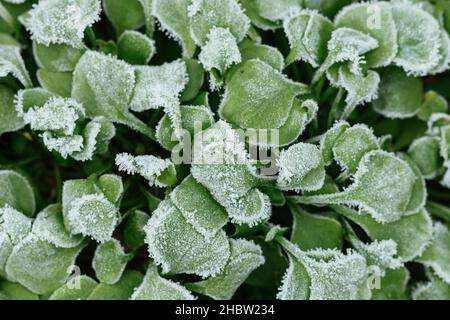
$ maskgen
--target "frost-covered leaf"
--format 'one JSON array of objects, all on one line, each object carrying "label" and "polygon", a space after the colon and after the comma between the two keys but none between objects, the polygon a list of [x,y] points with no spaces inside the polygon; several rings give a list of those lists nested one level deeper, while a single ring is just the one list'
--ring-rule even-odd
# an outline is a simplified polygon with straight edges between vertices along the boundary
[{"label": "frost-covered leaf", "polygon": [[320,141],[320,149],[325,164],[330,165],[334,158],[333,149],[334,146],[339,137],[350,127],[349,123],[345,121],[337,121],[331,128],[326,131],[322,137]]},{"label": "frost-covered leaf", "polygon": [[195,230],[203,235],[207,238],[213,237],[228,221],[228,217],[224,209],[213,199],[208,190],[196,181],[192,176],[188,176],[181,184],[174,189],[170,196],[173,203],[179,210],[187,221],[193,226]]},{"label": "frost-covered leaf", "polygon": [[271,212],[270,202],[269,198],[258,190],[253,188],[258,187],[258,181],[254,174],[254,168],[250,166],[247,152],[243,143],[237,132],[231,129],[230,125],[223,121],[220,121],[212,127],[197,134],[194,139],[193,162],[191,169],[191,173],[196,180],[208,189],[217,202],[225,207],[228,214],[235,223],[253,225],[258,223],[269,217]]},{"label": "frost-covered leaf", "polygon": [[[242,60],[243,61],[254,59],[259,59],[264,62],[268,64],[272,67],[280,72],[284,69],[284,60],[283,56],[277,48],[270,46],[262,44],[254,43],[251,41],[244,41],[239,44],[239,47],[241,52]],[[227,73],[227,77],[230,75]]]},{"label": "frost-covered leaf", "polygon": [[406,75],[404,71],[398,68],[390,68],[385,70],[382,75],[381,80],[378,97],[372,104],[375,111],[389,118],[400,118],[400,119],[412,117],[420,110],[423,99],[423,85],[421,79]]},{"label": "frost-covered leaf", "polygon": [[351,66],[347,65],[342,66],[339,68],[337,84],[340,87],[344,88],[347,92],[347,96],[345,100],[346,104],[340,119],[347,119],[356,107],[356,106],[370,102],[378,97],[378,93],[380,80],[380,76],[377,72],[370,70],[365,75],[358,72],[356,74],[351,70]]},{"label": "frost-covered leaf", "polygon": [[433,239],[431,243],[425,250],[420,257],[417,258],[416,261],[420,262],[426,266],[431,267],[436,274],[437,275],[448,284],[450,284],[450,256],[449,251],[450,237],[450,233],[448,229],[443,223],[435,222],[434,226],[433,235]]},{"label": "frost-covered leaf", "polygon": [[208,35],[208,40],[202,48],[201,52],[199,55],[199,60],[202,64],[205,70],[210,71],[214,69],[218,70],[222,74],[233,65],[241,62],[241,55],[235,39],[234,37],[228,29],[212,27]]},{"label": "frost-covered leaf", "polygon": [[98,246],[95,252],[93,260],[92,265],[97,277],[101,283],[114,284],[118,282],[122,276],[126,266],[129,261],[133,256],[132,254],[126,254],[119,241],[115,239],[112,239],[99,245]]},{"label": "frost-covered leaf", "polygon": [[406,288],[409,278],[409,271],[405,267],[401,267],[397,269],[389,269],[385,270],[384,275],[381,279],[380,284],[380,288],[374,288],[371,290],[372,294],[372,300],[405,300],[408,296],[406,292],[407,288]]},{"label": "frost-covered leaf", "polygon": [[145,24],[144,10],[139,0],[129,0],[125,1],[121,0],[103,0],[103,8],[106,15],[111,22],[115,28],[118,34],[120,34],[126,30],[133,30],[139,28]]},{"label": "frost-covered leaf", "polygon": [[431,276],[431,278],[429,282],[419,284],[412,293],[412,298],[415,300],[450,300],[450,285],[442,280],[435,276]]},{"label": "frost-covered leaf", "polygon": [[144,245],[145,236],[144,227],[147,223],[150,217],[146,213],[139,210],[136,210],[130,214],[126,222],[124,230],[124,240],[127,246],[131,248],[131,249],[135,249],[139,248]]},{"label": "frost-covered leaf", "polygon": [[378,48],[378,41],[372,37],[362,32],[353,29],[342,27],[344,28],[339,28],[333,31],[331,38],[327,45],[328,49],[328,54],[324,62],[316,72],[313,81],[314,82],[318,81],[325,72],[336,63],[349,62],[352,64],[351,70],[358,70],[363,62],[365,62],[362,56],[367,53],[377,48]]},{"label": "frost-covered leaf", "polygon": [[139,286],[143,279],[143,275],[136,271],[130,270],[125,270],[121,279],[116,283],[112,285],[101,283],[95,288],[89,296],[87,300],[128,300],[132,295],[135,289]]},{"label": "frost-covered leaf", "polygon": [[416,183],[417,177],[407,162],[393,155],[381,150],[376,150],[368,153],[363,157],[354,176],[354,182],[342,192],[314,196],[298,197],[298,202],[312,204],[344,204],[358,207],[364,213],[368,214],[381,223],[387,223],[399,220],[402,216],[416,212],[421,208],[416,208],[412,212],[409,206]]},{"label": "frost-covered leaf", "polygon": [[[26,216],[20,212],[6,205],[0,209],[0,236],[6,247],[8,243],[15,245],[17,244],[30,233],[32,224],[32,219]],[[7,256],[2,254],[2,257],[7,258]],[[6,250],[2,252],[6,255]],[[6,258],[5,260],[2,262],[6,262]]]},{"label": "frost-covered leaf", "polygon": [[83,47],[84,30],[99,19],[101,8],[100,1],[96,0],[44,0],[35,5],[28,13],[27,17],[24,22],[26,27],[31,33],[31,38],[36,41],[45,45],[54,44],[66,44],[75,47]]},{"label": "frost-covered leaf", "polygon": [[38,66],[45,69],[49,71],[60,72],[66,72],[73,71],[78,61],[86,50],[84,47],[80,48],[75,48],[69,45],[65,44],[52,44],[46,45],[33,41],[33,54],[35,59]]},{"label": "frost-covered leaf", "polygon": [[266,129],[275,129],[279,128],[285,124],[289,116],[295,97],[302,94],[306,94],[308,90],[304,84],[295,82],[290,80],[269,65],[256,59],[252,59],[245,62],[237,69],[227,84],[224,97],[221,103],[220,110],[221,116],[226,120],[243,128]]},{"label": "frost-covered leaf", "polygon": [[23,116],[25,123],[30,125],[31,129],[39,131],[51,131],[65,135],[72,135],[75,129],[76,121],[84,118],[85,114],[83,106],[76,101],[70,98],[52,97],[41,107],[32,107],[25,112]]},{"label": "frost-covered leaf", "polygon": [[183,49],[183,55],[187,57],[191,57],[195,54],[196,45],[190,34],[190,25],[188,13],[188,8],[192,1],[190,0],[153,0],[153,8],[152,13],[158,20],[163,30],[167,31],[170,35],[180,42]]},{"label": "frost-covered leaf", "polygon": [[430,179],[434,178],[442,166],[442,160],[440,156],[440,148],[439,139],[435,137],[425,136],[415,140],[410,146],[408,150],[408,155],[415,163],[419,168],[423,176]]},{"label": "frost-covered leaf", "polygon": [[268,0],[258,0],[260,1],[255,1],[258,14],[265,19],[272,21],[283,20],[297,13],[301,10],[302,6],[302,0],[280,0],[276,1]]},{"label": "frost-covered leaf", "polygon": [[141,5],[142,6],[145,19],[145,23],[146,33],[149,37],[152,37],[155,30],[155,20],[152,12],[153,0],[138,0]]},{"label": "frost-covered leaf", "polygon": [[283,284],[276,298],[284,300],[297,300],[301,299],[320,300],[337,300],[358,299],[358,295],[361,288],[365,285],[366,271],[366,262],[363,256],[353,251],[348,251],[346,255],[336,250],[327,249],[329,250],[320,249],[303,252],[296,246],[283,238],[281,242],[289,257],[290,263],[283,280]]},{"label": "frost-covered leaf", "polygon": [[129,112],[128,108],[134,89],[136,81],[134,68],[124,62],[101,53],[91,51],[87,51],[80,59],[74,71],[73,78],[72,98],[83,104],[89,117],[104,116],[108,121],[125,124],[153,139],[154,135],[154,131]]},{"label": "frost-covered leaf", "polygon": [[253,242],[248,240],[240,239],[235,240],[231,238],[230,243],[230,248],[231,254],[228,262],[223,271],[217,276],[199,282],[188,284],[188,288],[194,291],[208,296],[214,299],[225,300],[231,299],[236,291],[247,278],[251,272],[264,263],[265,261],[261,248]]},{"label": "frost-covered leaf", "polygon": [[325,177],[325,170],[323,160],[319,150],[315,145],[304,143],[298,143],[281,152],[276,164],[279,168],[279,174],[277,178],[277,183],[282,189],[289,190],[296,190],[298,193],[300,190],[309,191],[319,190],[323,185]]},{"label": "frost-covered leaf", "polygon": [[319,248],[328,249],[336,248],[339,249],[342,247],[344,231],[341,224],[338,220],[326,215],[312,214],[306,211],[299,206],[295,205],[291,205],[289,206],[293,219],[293,223],[290,241],[298,246],[302,250],[307,250]]},{"label": "frost-covered leaf", "polygon": [[223,1],[219,0],[193,0],[188,9],[188,15],[190,19],[190,27],[191,35],[196,44],[203,47],[208,41],[208,35],[213,27],[228,29],[238,42],[242,41],[246,34],[250,26],[250,22],[248,18],[244,13],[238,2],[234,0]]},{"label": "frost-covered leaf", "polygon": [[397,255],[403,262],[410,261],[422,253],[425,248],[429,243],[432,237],[432,222],[427,211],[423,209],[417,213],[409,216],[404,216],[400,219],[392,223],[381,224],[371,217],[366,215],[361,215],[354,210],[339,206],[332,207],[339,213],[347,217],[356,223],[366,232],[370,239],[379,241],[391,239],[397,243]]},{"label": "frost-covered leaf", "polygon": [[271,21],[261,16],[264,12],[264,7],[259,6],[262,2],[259,0],[240,0],[240,2],[245,11],[245,13],[251,21],[253,25],[254,25],[263,30],[270,30],[277,29],[281,24],[277,21]]},{"label": "frost-covered leaf", "polygon": [[90,195],[86,195],[74,200],[70,204],[70,208],[67,214],[67,218],[68,222],[71,226],[73,233],[91,237],[99,242],[104,242],[110,239],[119,219],[118,215],[119,215],[117,208],[102,194],[92,194]]},{"label": "frost-covered leaf", "polygon": [[398,52],[394,62],[408,73],[415,75],[422,76],[430,72],[438,63],[440,58],[439,53],[439,48],[441,44],[440,38],[441,34],[439,25],[433,16],[419,7],[406,2],[399,2],[392,4],[392,12],[398,34]]},{"label": "frost-covered leaf", "polygon": [[140,286],[136,289],[131,297],[131,300],[194,300],[195,298],[186,288],[179,284],[170,280],[161,277],[158,273],[157,267],[151,263],[150,263],[143,281]]},{"label": "frost-covered leaf", "polygon": [[83,237],[79,235],[72,235],[65,227],[62,214],[62,209],[60,205],[54,204],[47,207],[38,214],[33,224],[32,231],[34,234],[42,240],[48,241],[57,247],[64,248],[73,248],[79,246],[83,240]]},{"label": "frost-covered leaf", "polygon": [[220,231],[213,237],[208,239],[196,231],[192,225],[187,222],[181,213],[169,199],[161,202],[146,225],[145,230],[149,253],[156,263],[162,266],[164,272],[179,273],[192,273],[204,277],[215,275],[221,272],[229,258],[230,252],[228,240],[224,231]]},{"label": "frost-covered leaf", "polygon": [[25,125],[22,118],[18,114],[15,108],[14,99],[14,95],[15,95],[14,91],[7,87],[0,84],[0,137],[3,133],[16,131],[20,129]]},{"label": "frost-covered leaf", "polygon": [[68,282],[53,292],[49,299],[50,300],[86,300],[88,297],[96,287],[98,285],[96,281],[89,277],[84,275],[71,277]]},{"label": "frost-covered leaf", "polygon": [[117,45],[118,55],[119,58],[131,64],[136,65],[143,65],[147,64],[155,53],[155,49],[154,40],[150,39],[145,35],[139,32],[135,31],[125,31],[119,38]]},{"label": "frost-covered leaf", "polygon": [[179,137],[182,124],[179,97],[188,82],[188,76],[185,62],[181,60],[177,60],[170,63],[166,63],[160,66],[144,66],[136,67],[136,85],[132,99],[130,103],[130,108],[134,111],[141,112],[146,110],[159,108],[162,107],[169,116],[176,133]]},{"label": "frost-covered leaf", "polygon": [[20,50],[17,46],[0,44],[0,78],[7,76],[5,75],[11,74],[21,82],[23,86],[27,87],[31,87],[32,83],[30,77],[26,68],[23,60],[20,54]]},{"label": "frost-covered leaf", "polygon": [[354,29],[365,33],[371,36],[378,41],[379,47],[371,52],[367,53],[366,58],[368,66],[374,68],[386,66],[390,65],[397,54],[398,47],[397,42],[397,29],[392,15],[391,4],[383,1],[378,3],[358,3],[344,7],[335,18],[335,24],[337,28],[346,27]]},{"label": "frost-covered leaf", "polygon": [[423,102],[421,108],[418,113],[419,118],[424,121],[428,121],[434,113],[443,113],[447,112],[448,108],[448,102],[443,96],[436,92],[431,90],[425,93]]},{"label": "frost-covered leaf", "polygon": [[[196,106],[182,105],[180,107],[182,128],[188,132],[193,137],[197,128],[206,129],[212,126],[214,122],[213,114],[209,108],[204,106]],[[179,142],[178,138],[174,134],[174,129],[169,116],[166,114],[161,119],[156,129],[156,135],[159,143],[165,148],[171,151]]]},{"label": "frost-covered leaf", "polygon": [[120,176],[113,174],[104,174],[98,178],[97,184],[107,199],[114,204],[118,204],[123,196],[124,188],[122,180]]},{"label": "frost-covered leaf", "polygon": [[37,236],[31,234],[15,246],[6,264],[6,271],[8,275],[27,288],[32,291],[39,294],[49,294],[65,283],[70,273],[70,269],[73,265],[76,257],[82,248],[82,245],[70,249],[62,248],[58,248],[52,244],[44,240],[40,240]]},{"label": "frost-covered leaf", "polygon": [[449,69],[450,63],[450,37],[446,30],[441,30],[440,35],[441,33],[440,37],[441,45],[439,49],[439,54],[440,58],[436,66],[432,69],[430,73],[433,74],[437,74],[442,73]]},{"label": "frost-covered leaf", "polygon": [[116,154],[116,164],[120,171],[124,171],[130,174],[139,174],[149,181],[150,186],[155,185],[159,187],[165,187],[174,185],[177,181],[175,167],[173,163],[168,159],[161,159],[151,155],[135,156],[126,153]]},{"label": "frost-covered leaf", "polygon": [[0,170],[0,207],[7,205],[19,211],[27,216],[32,217],[35,211],[36,207],[34,192],[28,180],[24,176],[17,172],[12,170]]},{"label": "frost-covered leaf", "polygon": [[39,83],[43,88],[56,95],[68,98],[71,96],[72,84],[72,74],[69,72],[57,72],[49,71],[45,69],[39,69],[36,74]]},{"label": "frost-covered leaf", "polygon": [[364,155],[370,151],[379,149],[379,144],[378,140],[371,130],[366,126],[362,124],[358,124],[346,130],[338,137],[334,143],[332,150],[333,150],[334,159],[341,167],[344,170],[348,173],[352,174],[356,172],[359,164]]},{"label": "frost-covered leaf", "polygon": [[327,44],[331,37],[334,27],[331,21],[327,18],[323,16],[316,11],[308,10],[303,10],[297,15],[284,20],[284,31],[289,41],[291,51],[286,59],[286,65],[298,60],[306,62],[317,68],[319,65],[323,63],[327,55]]},{"label": "frost-covered leaf", "polygon": [[54,96],[52,93],[42,88],[33,88],[27,89],[19,90],[16,95],[15,100],[16,109],[17,113],[21,116],[31,108],[34,107],[42,107],[50,98]]}]

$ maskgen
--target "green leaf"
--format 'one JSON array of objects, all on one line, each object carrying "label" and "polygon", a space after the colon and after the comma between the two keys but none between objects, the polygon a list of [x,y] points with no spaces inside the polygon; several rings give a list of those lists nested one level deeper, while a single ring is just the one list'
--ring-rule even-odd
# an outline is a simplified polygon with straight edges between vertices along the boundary
[{"label": "green leaf", "polygon": [[0,84],[0,137],[4,133],[16,131],[21,129],[25,125],[22,119],[18,114],[15,108],[14,99],[14,95],[15,95],[14,91],[7,87]]},{"label": "green leaf", "polygon": [[31,109],[33,107],[41,107],[52,97],[55,95],[42,88],[32,88],[28,89],[19,90],[16,95],[15,100],[16,110],[19,115],[23,117],[24,113]]},{"label": "green leaf", "polygon": [[372,289],[372,300],[403,300],[408,297],[406,291],[406,286],[410,277],[409,272],[404,266],[395,270],[391,269],[386,270],[384,276],[381,278],[380,287],[379,289],[376,288]]},{"label": "green leaf", "polygon": [[244,62],[235,72],[227,84],[224,97],[221,103],[220,110],[221,117],[230,122],[243,128],[266,129],[278,129],[286,123],[293,105],[295,96],[308,93],[307,87],[303,84],[292,81],[269,65],[261,61],[255,59]]},{"label": "green leaf", "polygon": [[78,63],[73,74],[73,78],[72,97],[83,104],[89,117],[103,116],[110,121],[127,125],[152,139],[154,136],[154,131],[129,112],[128,108],[136,82],[134,69],[126,63],[109,56],[97,52],[87,51],[81,58]]},{"label": "green leaf", "polygon": [[334,159],[346,173],[353,174],[357,171],[359,163],[366,153],[370,152],[370,151],[379,149],[379,144],[378,140],[370,128],[362,124],[357,124],[346,130],[335,140],[332,151],[333,150]]},{"label": "green leaf", "polygon": [[323,63],[327,55],[327,44],[334,29],[333,23],[327,18],[315,11],[307,10],[303,10],[298,15],[290,17],[284,20],[284,31],[289,41],[291,51],[286,59],[286,64],[288,65],[295,61],[304,61],[316,68]]},{"label": "green leaf", "polygon": [[113,174],[104,174],[98,178],[97,184],[107,199],[112,203],[118,205],[122,197],[124,192],[124,188],[122,180],[120,176]]},{"label": "green leaf", "polygon": [[387,66],[391,64],[397,55],[398,46],[397,43],[397,29],[394,21],[390,2],[381,2],[376,4],[370,3],[357,3],[344,7],[335,18],[335,24],[337,28],[344,27],[351,28],[366,33],[378,41],[379,47],[371,52],[367,53],[366,58],[368,67],[375,68]]},{"label": "green leaf", "polygon": [[2,187],[0,190],[0,207],[4,207],[6,204],[26,215],[26,216],[33,217],[36,207],[34,192],[28,180],[22,175],[15,171],[11,170],[0,170],[0,184]]},{"label": "green leaf", "polygon": [[129,261],[133,256],[132,254],[126,254],[119,241],[115,239],[112,239],[99,245],[98,246],[95,252],[93,260],[92,265],[97,277],[101,283],[114,284],[118,282],[121,278],[126,266]]},{"label": "green leaf", "polygon": [[330,216],[318,214],[312,214],[306,211],[298,205],[289,205],[290,210],[293,217],[293,226],[290,241],[302,250],[307,250],[320,248],[327,249],[338,249],[342,248],[344,231],[340,222]]},{"label": "green leaf", "polygon": [[235,38],[238,43],[243,40],[250,26],[250,22],[237,1],[233,0],[224,1],[218,0],[193,0],[188,9],[188,15],[190,19],[190,29],[191,35],[196,44],[203,47],[208,41],[208,35],[213,27],[228,29]]},{"label": "green leaf", "polygon": [[260,0],[256,2],[255,6],[259,15],[263,18],[272,21],[283,20],[296,13],[300,11],[302,4],[303,0],[281,0],[277,1],[265,0]]},{"label": "green leaf", "polygon": [[67,72],[75,70],[76,65],[83,54],[87,49],[83,47],[79,48],[75,48],[69,45],[63,44],[52,44],[46,45],[33,41],[33,55],[35,59],[38,66],[48,71],[57,72]]},{"label": "green leaf", "polygon": [[42,1],[35,5],[28,13],[24,22],[27,29],[31,34],[31,39],[45,45],[54,44],[66,44],[75,47],[81,48],[83,44],[84,30],[99,19],[101,8],[100,1],[96,0],[49,0]]},{"label": "green leaf", "polygon": [[412,298],[415,300],[450,300],[450,285],[446,283],[437,277],[432,275],[429,282],[419,284],[415,289],[412,294]]},{"label": "green leaf", "polygon": [[437,175],[438,171],[442,166],[442,160],[440,156],[440,149],[439,138],[425,136],[420,138],[413,141],[408,150],[408,155],[415,163],[419,168],[422,174],[425,178],[432,179]]},{"label": "green leaf", "polygon": [[192,176],[188,176],[170,195],[170,198],[174,204],[182,214],[186,221],[192,225],[197,232],[201,233],[205,238],[213,238],[217,233],[228,221],[228,217],[224,209],[213,199],[208,190],[196,181]]},{"label": "green leaf", "polygon": [[201,65],[197,60],[193,59],[185,58],[184,60],[186,67],[188,75],[189,80],[180,96],[180,101],[188,101],[194,99],[197,95],[203,85],[204,79],[204,71]]},{"label": "green leaf", "polygon": [[445,281],[448,284],[450,284],[450,258],[449,253],[450,233],[446,225],[438,222],[435,222],[433,230],[433,239],[431,243],[425,250],[416,260],[417,261],[432,269],[438,277]]},{"label": "green leaf", "polygon": [[68,282],[53,292],[49,299],[50,300],[86,300],[88,297],[96,287],[98,285],[96,281],[89,277],[84,275],[80,276],[71,277]]},{"label": "green leaf", "polygon": [[39,300],[39,296],[29,290],[21,285],[20,284],[6,281],[0,281],[0,294],[4,294],[7,299],[14,300]]},{"label": "green leaf", "polygon": [[43,88],[56,95],[64,97],[70,97],[72,88],[72,74],[69,72],[57,72],[49,71],[45,69],[39,69],[36,75],[38,79],[39,83]]},{"label": "green leaf", "polygon": [[281,151],[277,164],[279,168],[279,174],[277,178],[277,183],[280,188],[286,190],[295,190],[298,192],[301,190],[308,191],[312,191],[320,189],[323,186],[325,178],[325,170],[323,160],[319,150],[315,145],[304,143],[299,143]]},{"label": "green leaf", "polygon": [[73,248],[78,246],[83,242],[83,237],[79,235],[72,235],[65,227],[62,214],[62,210],[61,205],[55,204],[53,205],[49,205],[38,214],[33,224],[32,232],[41,239],[51,243],[57,247],[62,248]]},{"label": "green leaf", "polygon": [[[423,76],[429,73],[439,62],[439,47],[441,46],[440,37],[441,36],[439,24],[430,14],[418,6],[407,3],[400,2],[392,4],[392,13],[398,33],[398,53],[394,61],[396,65],[402,67],[407,73],[419,76]],[[416,28],[419,24],[422,28]]]},{"label": "green leaf", "polygon": [[75,258],[83,247],[83,245],[73,248],[58,248],[52,244],[44,240],[40,240],[37,236],[31,234],[15,246],[6,264],[6,271],[8,275],[30,290],[38,294],[49,294],[65,283],[69,275],[70,268],[73,266]]},{"label": "green leaf", "polygon": [[264,8],[260,6],[261,1],[257,0],[240,0],[240,2],[245,11],[245,13],[251,21],[253,25],[263,30],[272,30],[277,28],[281,25],[277,22],[271,21],[261,16]]},{"label": "green leaf", "polygon": [[94,289],[87,299],[88,300],[128,300],[132,295],[136,288],[139,286],[143,279],[143,275],[136,271],[130,270],[125,270],[123,274],[121,279],[116,283],[112,285],[101,283]]},{"label": "green leaf", "polygon": [[411,200],[415,200],[412,196],[415,190],[416,182],[418,178],[407,162],[393,155],[381,150],[376,150],[368,153],[363,157],[353,178],[353,183],[343,191],[337,193],[320,195],[315,196],[297,197],[298,203],[317,204],[345,204],[351,206],[357,206],[363,213],[368,214],[381,223],[386,223],[393,222],[408,214],[416,213],[421,207],[412,209],[409,205]]},{"label": "green leaf", "polygon": [[126,2],[122,0],[103,0],[103,8],[106,15],[113,25],[119,35],[126,30],[132,30],[137,29],[143,26],[145,22],[144,10],[141,4],[138,0],[127,0]]},{"label": "green leaf", "polygon": [[[259,59],[269,65],[281,73],[284,68],[284,60],[283,56],[277,48],[270,46],[262,44],[254,43],[250,41],[244,41],[239,45],[243,62],[248,60],[255,59]],[[231,71],[226,74],[228,78]]]},{"label": "green leaf", "polygon": [[181,213],[170,200],[165,200],[160,203],[145,227],[146,239],[150,256],[154,259],[157,264],[162,266],[164,272],[196,274],[203,277],[215,275],[222,271],[228,259],[230,254],[228,241],[224,231],[220,231],[213,237],[208,239],[194,229],[192,225],[187,222]]},{"label": "green leaf", "polygon": [[131,248],[131,249],[135,249],[139,248],[144,245],[145,236],[144,227],[147,223],[150,217],[144,212],[139,210],[136,210],[130,214],[126,222],[124,230],[124,240],[127,246]]},{"label": "green leaf", "polygon": [[202,281],[193,283],[187,285],[188,288],[194,291],[208,296],[217,300],[227,300],[231,299],[236,291],[248,277],[252,271],[265,263],[265,260],[261,248],[252,241],[241,239],[230,239],[230,248],[231,254],[228,262],[223,271],[218,275]]},{"label": "green leaf", "polygon": [[156,49],[155,48],[154,41],[141,33],[136,31],[125,31],[119,38],[117,45],[118,54],[118,58],[119,58],[131,64],[136,65],[143,65],[147,64],[155,53]]},{"label": "green leaf", "polygon": [[196,45],[190,33],[190,23],[188,13],[188,8],[192,1],[188,0],[153,0],[153,8],[152,13],[158,20],[163,30],[167,32],[181,44],[184,56],[189,58],[193,57],[196,49]]},{"label": "green leaf", "polygon": [[19,80],[22,85],[27,88],[32,86],[31,80],[22,58],[20,54],[20,50],[17,46],[13,45],[8,45],[0,44],[0,78],[7,76],[8,74],[12,74],[15,78]]},{"label": "green leaf", "polygon": [[150,263],[143,281],[139,287],[135,291],[131,297],[131,300],[194,300],[195,298],[186,288],[179,284],[170,280],[161,277],[158,273],[157,267],[151,263]]},{"label": "green leaf", "polygon": [[142,6],[145,19],[146,33],[149,37],[152,37],[155,30],[155,24],[154,17],[152,12],[153,0],[138,0],[141,5]]},{"label": "green leaf", "polygon": [[391,239],[397,243],[397,253],[402,262],[410,261],[422,253],[432,238],[432,222],[427,211],[423,209],[413,215],[405,216],[394,222],[381,224],[371,217],[366,215],[360,215],[357,211],[347,208],[339,206],[333,206],[334,210],[350,219],[356,223],[366,232],[370,239],[375,240],[389,240]]},{"label": "green leaf", "polygon": [[398,118],[402,119],[412,117],[418,113],[422,105],[423,97],[423,85],[421,79],[406,75],[404,71],[398,68],[389,68],[382,74],[378,99],[372,102],[372,104],[375,111],[389,118]]},{"label": "green leaf", "polygon": [[424,100],[418,114],[419,118],[424,121],[428,121],[432,115],[432,114],[437,113],[446,113],[448,109],[448,103],[446,99],[442,96],[436,92],[432,90],[426,92],[424,96]]},{"label": "green leaf", "polygon": [[[213,114],[209,108],[204,106],[194,106],[182,105],[180,107],[182,128],[188,132],[192,137],[195,133],[195,130],[199,128],[202,130],[206,129],[212,126],[214,122]],[[166,114],[161,119],[156,129],[156,135],[159,143],[166,149],[171,150],[179,143],[179,139],[175,136],[174,129],[169,116]]]}]

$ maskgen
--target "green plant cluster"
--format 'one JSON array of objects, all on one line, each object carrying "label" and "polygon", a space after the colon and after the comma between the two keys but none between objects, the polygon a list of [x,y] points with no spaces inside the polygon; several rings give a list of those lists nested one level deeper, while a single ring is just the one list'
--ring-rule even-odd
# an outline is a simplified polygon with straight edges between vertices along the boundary
[{"label": "green plant cluster", "polygon": [[[315,0],[0,0],[0,300],[43,299],[57,300],[258,299],[320,300],[373,299],[450,299],[450,115],[447,108],[450,97],[450,2],[446,0],[401,0],[381,1]],[[189,161],[175,161],[175,155],[187,156],[186,145],[194,147]],[[268,159],[254,159],[254,151],[272,153]],[[263,139],[249,139],[260,132],[271,133]],[[263,174],[272,167],[276,173]]]}]

